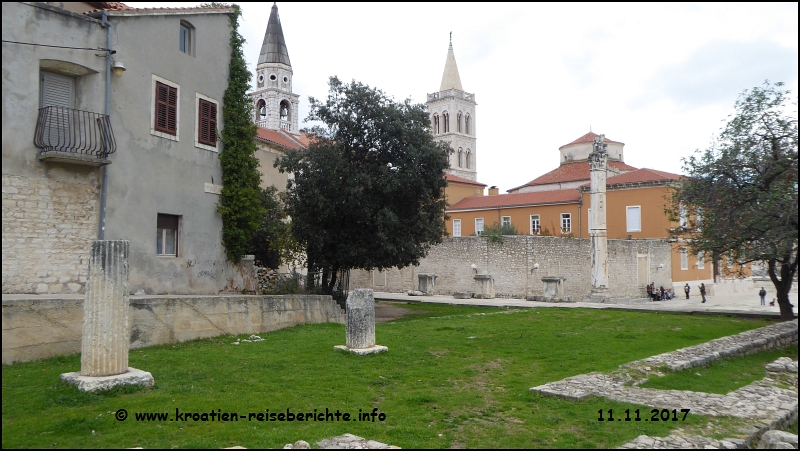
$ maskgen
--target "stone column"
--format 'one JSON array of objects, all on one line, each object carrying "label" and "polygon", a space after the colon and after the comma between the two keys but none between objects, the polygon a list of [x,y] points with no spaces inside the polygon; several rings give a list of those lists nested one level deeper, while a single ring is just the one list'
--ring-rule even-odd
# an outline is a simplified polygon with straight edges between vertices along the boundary
[{"label": "stone column", "polygon": [[335,349],[345,350],[351,352],[361,355],[382,352],[389,349],[384,346],[379,346],[375,344],[375,322],[374,293],[372,289],[354,289],[348,296],[346,304],[346,346],[335,346]]},{"label": "stone column", "polygon": [[81,351],[81,375],[94,377],[115,375],[127,372],[130,337],[129,311],[128,268],[129,241],[93,241],[89,260],[89,270],[84,307],[83,337]]},{"label": "stone column", "polygon": [[115,241],[99,240],[92,243],[89,259],[89,274],[87,279],[81,352],[81,373],[67,373],[60,375],[63,381],[78,385],[79,389],[86,391],[104,390],[119,385],[153,385],[153,377],[148,373],[128,367],[128,356],[130,340],[130,333],[128,271],[129,241]]},{"label": "stone column", "polygon": [[606,191],[607,161],[608,157],[607,146],[604,142],[604,135],[599,135],[594,138],[593,151],[589,156],[590,174],[590,201],[591,207],[590,228],[592,260],[592,280],[591,297],[607,297],[609,289],[608,276],[608,261],[606,215]]}]

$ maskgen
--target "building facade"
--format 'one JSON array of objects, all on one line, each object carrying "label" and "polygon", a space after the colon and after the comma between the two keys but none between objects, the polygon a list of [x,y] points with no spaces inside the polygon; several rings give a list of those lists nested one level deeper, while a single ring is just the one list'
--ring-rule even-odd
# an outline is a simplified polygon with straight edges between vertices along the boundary
[{"label": "building facade", "polygon": [[230,53],[230,7],[156,8],[136,9],[117,3],[85,4],[82,14],[39,3],[3,3],[3,38],[27,44],[3,43],[3,293],[83,293],[88,267],[88,250],[92,239],[130,240],[130,288],[133,293],[210,294],[226,290],[253,289],[255,281],[247,262],[228,263],[221,241],[222,219],[216,210],[222,177],[219,154],[223,147],[216,133],[223,128],[222,102],[227,83]]}]

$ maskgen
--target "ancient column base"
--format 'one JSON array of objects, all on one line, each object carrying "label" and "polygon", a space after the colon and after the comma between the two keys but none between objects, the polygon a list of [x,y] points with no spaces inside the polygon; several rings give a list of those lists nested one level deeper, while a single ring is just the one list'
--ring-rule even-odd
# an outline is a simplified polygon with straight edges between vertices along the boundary
[{"label": "ancient column base", "polygon": [[136,385],[151,386],[155,383],[151,373],[129,367],[127,372],[117,375],[96,377],[86,376],[82,376],[80,372],[63,373],[60,377],[61,381],[72,385],[76,385],[79,390],[87,392],[91,392],[110,389],[118,386],[129,385]]},{"label": "ancient column base", "polygon": [[344,345],[338,345],[334,347],[336,350],[340,350],[345,351],[359,355],[363,355],[374,354],[383,352],[388,351],[388,347],[384,346],[377,345],[366,348],[349,348]]}]

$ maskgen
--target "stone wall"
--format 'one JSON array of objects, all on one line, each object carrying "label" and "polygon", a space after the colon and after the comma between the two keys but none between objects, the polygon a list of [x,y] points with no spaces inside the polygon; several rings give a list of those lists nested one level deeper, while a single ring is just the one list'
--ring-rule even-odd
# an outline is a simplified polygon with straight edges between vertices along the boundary
[{"label": "stone wall", "polygon": [[[430,273],[438,275],[432,294],[451,294],[455,291],[479,291],[473,277],[475,272],[470,265],[475,264],[480,274],[491,274],[495,280],[495,291],[498,297],[520,297],[543,294],[544,284],[540,279],[545,276],[566,276],[564,295],[581,300],[591,291],[591,268],[590,239],[531,236],[505,236],[502,243],[491,243],[483,237],[446,237],[442,244],[432,248],[426,258],[422,259],[419,266],[400,269],[393,268],[384,272],[355,270],[351,271],[350,288],[372,288],[377,291],[402,292],[418,288],[417,273]],[[608,240],[610,293],[615,297],[643,297],[647,295],[637,279],[637,255],[647,256],[649,278],[658,286],[671,287],[670,244],[665,240]]]},{"label": "stone wall", "polygon": [[[313,295],[259,296],[233,296],[172,296],[154,297],[132,296],[130,300],[130,319],[132,324],[131,349],[227,334],[262,333],[296,325],[331,322],[344,323],[345,313],[330,296]],[[80,352],[83,320],[83,299],[54,299],[40,300],[26,299],[22,300],[3,300],[2,319],[2,364],[9,364]]]},{"label": "stone wall", "polygon": [[94,170],[82,172],[75,170],[74,181],[55,178],[38,178],[2,174],[2,293],[83,293],[88,269],[88,257],[91,241],[97,237],[98,219],[97,214],[98,190]]}]

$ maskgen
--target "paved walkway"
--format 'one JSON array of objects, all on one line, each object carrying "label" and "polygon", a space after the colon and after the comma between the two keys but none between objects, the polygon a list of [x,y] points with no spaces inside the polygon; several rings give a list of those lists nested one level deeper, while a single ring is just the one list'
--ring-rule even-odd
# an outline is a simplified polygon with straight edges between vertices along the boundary
[{"label": "paved walkway", "polygon": [[[725,314],[748,315],[764,317],[780,317],[779,307],[761,306],[756,290],[751,293],[737,293],[729,295],[707,296],[707,302],[702,304],[699,296],[689,299],[676,299],[658,302],[651,302],[644,299],[641,303],[623,304],[604,304],[584,302],[564,303],[552,303],[500,298],[492,299],[456,299],[451,296],[443,295],[421,296],[410,296],[404,293],[375,292],[375,300],[382,300],[412,302],[423,302],[470,306],[529,308],[588,308],[675,312],[709,314]],[[795,306],[792,310],[797,318],[798,292],[794,286],[789,298]]]}]

